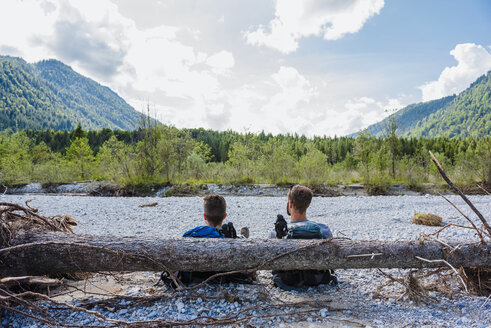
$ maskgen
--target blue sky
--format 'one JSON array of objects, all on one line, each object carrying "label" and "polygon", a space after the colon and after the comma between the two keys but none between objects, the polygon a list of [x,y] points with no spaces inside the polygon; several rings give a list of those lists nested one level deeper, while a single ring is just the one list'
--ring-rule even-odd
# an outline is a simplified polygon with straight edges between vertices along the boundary
[{"label": "blue sky", "polygon": [[179,127],[202,127],[222,130],[259,131],[313,135],[346,135],[385,118],[388,112],[412,103],[434,99],[462,91],[479,76],[491,69],[491,1],[349,0],[252,0],[248,1],[228,0],[70,0],[2,0],[0,4],[0,54],[20,56],[31,62],[53,57],[116,91],[137,110],[143,110],[149,103],[153,115],[164,122]]}]

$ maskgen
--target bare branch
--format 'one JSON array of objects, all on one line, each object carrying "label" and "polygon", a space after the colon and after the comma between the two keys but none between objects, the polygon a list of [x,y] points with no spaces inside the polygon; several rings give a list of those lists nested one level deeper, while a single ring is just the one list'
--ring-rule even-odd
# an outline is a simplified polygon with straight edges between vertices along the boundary
[{"label": "bare branch", "polygon": [[444,180],[446,181],[448,185],[454,189],[469,206],[476,214],[480,219],[482,222],[488,233],[489,234],[491,235],[491,228],[488,223],[484,217],[477,209],[473,204],[463,193],[447,176],[444,170],[436,158],[430,150],[429,152],[433,161]]}]

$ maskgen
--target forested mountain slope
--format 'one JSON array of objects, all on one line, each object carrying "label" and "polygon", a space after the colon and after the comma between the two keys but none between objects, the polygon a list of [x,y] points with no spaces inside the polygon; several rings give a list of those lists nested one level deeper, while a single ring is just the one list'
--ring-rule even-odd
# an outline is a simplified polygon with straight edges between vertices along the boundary
[{"label": "forested mountain slope", "polygon": [[465,90],[456,96],[454,95],[427,102],[410,105],[398,111],[382,121],[372,125],[367,128],[372,135],[383,136],[391,120],[395,117],[397,126],[397,134],[400,136],[433,137],[466,137],[471,136],[475,137],[491,135],[491,70],[488,73],[480,77]]},{"label": "forested mountain slope", "polygon": [[74,71],[68,66],[56,60],[46,60],[33,64],[29,64],[20,58],[0,56],[0,130],[10,128],[15,131],[27,129],[36,129],[71,130],[79,124],[85,129],[97,129],[104,128],[132,130],[136,128],[141,115],[110,89]]}]

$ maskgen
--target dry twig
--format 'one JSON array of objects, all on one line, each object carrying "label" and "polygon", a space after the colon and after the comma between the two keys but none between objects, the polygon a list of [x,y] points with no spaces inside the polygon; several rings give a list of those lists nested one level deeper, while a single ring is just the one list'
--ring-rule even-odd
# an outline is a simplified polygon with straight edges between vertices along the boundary
[{"label": "dry twig", "polygon": [[425,259],[417,256],[414,258],[416,258],[423,261],[431,263],[440,262],[445,264],[451,268],[457,275],[460,279],[463,285],[466,292],[468,292],[468,288],[464,280],[457,270],[449,263],[445,260],[441,259],[437,260],[431,260]]},{"label": "dry twig", "polygon": [[453,188],[477,215],[483,224],[489,235],[491,235],[491,228],[488,223],[484,217],[477,209],[473,204],[463,193],[447,176],[444,170],[436,158],[430,150],[429,152],[433,161],[444,180],[446,181],[449,186]]}]

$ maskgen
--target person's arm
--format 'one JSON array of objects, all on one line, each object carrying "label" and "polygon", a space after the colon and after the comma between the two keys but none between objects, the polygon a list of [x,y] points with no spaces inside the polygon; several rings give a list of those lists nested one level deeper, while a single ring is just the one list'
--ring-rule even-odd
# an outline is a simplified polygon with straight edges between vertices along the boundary
[{"label": "person's arm", "polygon": [[317,224],[320,226],[322,237],[323,235],[323,239],[328,239],[333,238],[333,235],[331,231],[327,225],[323,224]]}]

